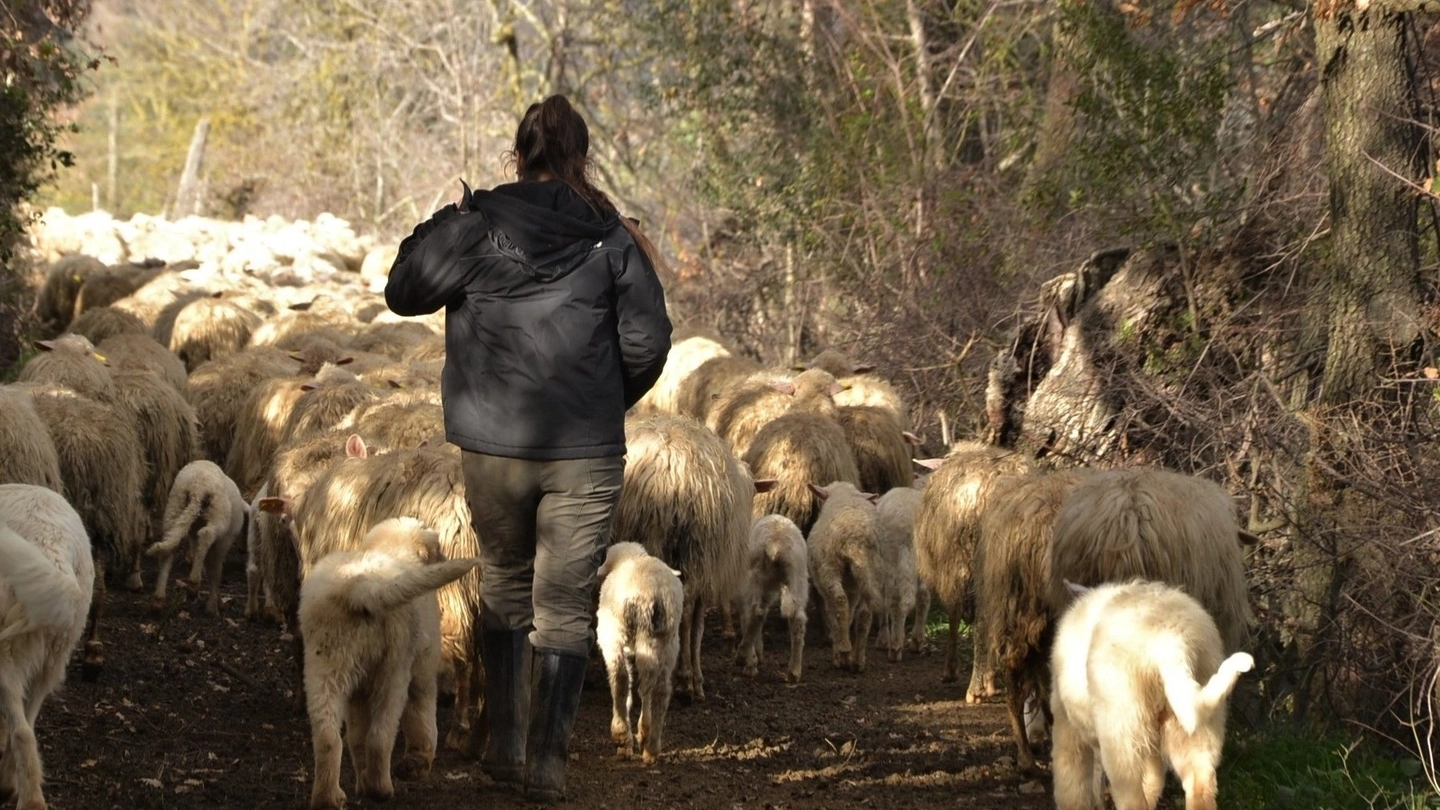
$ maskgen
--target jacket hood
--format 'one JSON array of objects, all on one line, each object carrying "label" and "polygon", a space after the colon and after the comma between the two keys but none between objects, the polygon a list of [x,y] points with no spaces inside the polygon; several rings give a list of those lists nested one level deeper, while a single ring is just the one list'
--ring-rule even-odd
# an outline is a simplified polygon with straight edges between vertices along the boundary
[{"label": "jacket hood", "polygon": [[553,280],[571,272],[618,223],[618,214],[601,215],[561,180],[504,184],[490,191],[475,191],[468,198],[468,208],[485,214],[492,225],[495,244],[508,257],[527,267],[541,280]]}]

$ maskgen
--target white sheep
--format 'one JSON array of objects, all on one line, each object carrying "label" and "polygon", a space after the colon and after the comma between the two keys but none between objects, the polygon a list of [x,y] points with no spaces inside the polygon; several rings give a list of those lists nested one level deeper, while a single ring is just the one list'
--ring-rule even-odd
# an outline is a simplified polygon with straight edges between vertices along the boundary
[{"label": "white sheep", "polygon": [[1200,601],[1215,619],[1227,651],[1240,650],[1246,643],[1251,615],[1242,544],[1250,538],[1238,525],[1236,503],[1224,488],[1209,480],[1161,468],[1134,468],[1097,472],[1074,490],[1056,516],[1052,554],[1052,599],[1058,612],[1069,599],[1061,580],[1088,586],[1138,577],[1179,586]]},{"label": "white sheep", "polygon": [[1240,651],[1225,658],[1217,624],[1199,602],[1175,587],[1141,580],[1104,585],[1080,594],[1059,622],[1052,655],[1053,771],[1057,810],[1100,810],[1103,806],[1101,773],[1108,779],[1116,810],[1154,810],[1162,791],[1167,767],[1178,776],[1185,790],[1187,810],[1216,810],[1218,787],[1216,772],[1224,742],[1228,698],[1240,674],[1253,669],[1253,657]]},{"label": "white sheep", "polygon": [[757,675],[759,659],[763,652],[763,625],[770,608],[778,603],[780,615],[786,620],[790,639],[789,662],[782,675],[789,684],[801,681],[807,620],[806,605],[810,595],[808,550],[804,536],[794,522],[782,515],[774,514],[754,518],[751,529],[748,572],[740,598],[737,602],[741,637],[735,653],[735,662],[749,677]]},{"label": "white sheep", "polygon": [[33,344],[42,351],[29,359],[21,369],[17,378],[18,382],[49,383],[68,387],[84,395],[102,402],[112,402],[116,393],[110,371],[103,356],[99,355],[88,338],[77,334],[67,334],[53,340],[38,340]]},{"label": "white sheep", "polygon": [[918,578],[914,536],[914,518],[922,495],[921,490],[911,486],[899,486],[888,489],[875,503],[880,552],[886,561],[883,568],[888,575],[882,586],[882,609],[879,622],[878,646],[886,650],[889,661],[899,662],[907,645],[906,623],[914,615],[907,646],[916,651],[923,649],[930,602],[929,588]]},{"label": "white sheep", "polygon": [[213,462],[201,459],[187,464],[176,477],[166,502],[163,539],[149,547],[146,554],[159,559],[153,602],[158,609],[165,604],[169,574],[175,555],[183,543],[194,541],[190,551],[192,562],[190,574],[185,584],[197,594],[202,588],[202,573],[209,582],[209,594],[205,607],[212,616],[219,614],[219,587],[224,560],[235,541],[246,536],[249,507],[235,483]]},{"label": "white sheep", "polygon": [[57,448],[45,423],[37,412],[26,389],[15,385],[0,385],[0,483],[19,483],[45,486],[64,495],[64,486]]},{"label": "white sheep", "polygon": [[836,480],[824,487],[811,485],[815,495],[822,501],[821,509],[807,540],[811,580],[823,603],[828,634],[832,643],[833,662],[837,668],[863,672],[866,667],[866,647],[875,612],[881,609],[881,582],[888,576],[880,553],[874,501],[877,495],[859,492],[852,483]]},{"label": "white sheep", "polygon": [[16,794],[20,810],[42,810],[46,805],[42,790],[42,766],[34,728],[43,702],[64,680],[67,663],[83,634],[92,601],[95,573],[90,541],[79,515],[62,496],[45,487],[26,484],[0,484],[0,712],[4,712],[5,753],[0,762],[0,788]]},{"label": "white sheep", "polygon": [[[673,677],[680,651],[680,619],[684,604],[684,591],[679,572],[647,553],[639,543],[621,542],[608,547],[605,561],[597,572],[601,580],[595,637],[606,665],[612,696],[611,738],[621,745],[618,754],[632,757],[637,746],[646,765],[654,763],[661,753],[664,723],[673,687]],[[639,697],[638,725],[631,727],[635,695]]]},{"label": "white sheep", "polygon": [[471,571],[480,562],[475,557],[446,561],[437,533],[412,518],[393,518],[374,525],[352,551],[334,551],[320,558],[302,585],[299,619],[305,647],[305,692],[316,765],[310,802],[311,810],[341,810],[347,797],[339,784],[343,722],[358,792],[378,801],[392,797],[391,758],[397,732],[404,732],[406,748],[401,771],[413,775],[427,774],[433,763],[437,740],[435,719],[441,619],[434,591]]}]

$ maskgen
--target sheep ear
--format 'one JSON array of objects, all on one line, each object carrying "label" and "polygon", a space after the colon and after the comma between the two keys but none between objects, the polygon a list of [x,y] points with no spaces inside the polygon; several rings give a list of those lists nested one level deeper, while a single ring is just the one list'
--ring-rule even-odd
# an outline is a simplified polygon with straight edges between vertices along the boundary
[{"label": "sheep ear", "polygon": [[814,494],[822,500],[824,500],[828,498],[830,494],[826,488],[810,483],[806,485]]},{"label": "sheep ear", "polygon": [[673,574],[678,578],[682,578],[682,571],[675,569],[670,569]]},{"label": "sheep ear", "polygon": [[876,366],[870,363],[858,363],[853,366],[852,374],[862,374],[871,372],[875,370]]},{"label": "sheep ear", "polygon": [[286,353],[289,358],[298,362],[304,362],[304,355],[299,350],[293,350]]},{"label": "sheep ear", "polygon": [[353,356],[346,356],[335,360],[333,365],[341,366],[353,363],[355,359]]},{"label": "sheep ear", "polygon": [[1254,534],[1243,529],[1239,529],[1237,533],[1239,542],[1242,546],[1253,546],[1259,544],[1259,538]]},{"label": "sheep ear", "polygon": [[923,445],[924,439],[915,433],[908,431],[902,431],[902,435],[906,443],[917,447]]},{"label": "sheep ear", "polygon": [[790,367],[792,371],[802,372],[809,369],[809,365],[802,363],[795,363]]},{"label": "sheep ear", "polygon": [[357,434],[351,434],[346,438],[345,450],[347,458],[367,458],[369,454],[368,448],[362,438]]},{"label": "sheep ear", "polygon": [[772,381],[770,384],[772,388],[784,394],[793,396],[795,393],[795,387],[792,381]]},{"label": "sheep ear", "polygon": [[310,382],[305,382],[300,385],[300,389],[305,392],[313,391],[319,388],[319,384],[312,381]]},{"label": "sheep ear", "polygon": [[402,390],[404,389],[404,385],[399,381],[392,379],[387,379],[386,383],[391,389]]},{"label": "sheep ear", "polygon": [[938,470],[943,463],[944,459],[940,458],[930,458],[926,459],[913,459],[914,464],[931,471]]},{"label": "sheep ear", "polygon": [[55,342],[48,340],[37,340],[33,342],[34,347],[43,351],[53,351],[55,348]]},{"label": "sheep ear", "polygon": [[266,512],[277,515],[285,515],[289,513],[291,505],[290,499],[275,497],[259,498],[256,504],[260,510]]},{"label": "sheep ear", "polygon": [[839,394],[847,389],[847,387],[837,382],[834,382],[827,388],[828,392],[832,397]]},{"label": "sheep ear", "polygon": [[874,493],[862,492],[861,495],[865,498],[872,503],[874,503],[878,501],[880,497],[880,494]]},{"label": "sheep ear", "polygon": [[754,488],[756,493],[763,493],[772,491],[778,487],[779,483],[778,479],[771,478],[767,479],[759,479],[754,481]]},{"label": "sheep ear", "polygon": [[1073,596],[1080,596],[1091,590],[1091,588],[1083,585],[1072,582],[1068,580],[1063,580],[1068,592]]}]

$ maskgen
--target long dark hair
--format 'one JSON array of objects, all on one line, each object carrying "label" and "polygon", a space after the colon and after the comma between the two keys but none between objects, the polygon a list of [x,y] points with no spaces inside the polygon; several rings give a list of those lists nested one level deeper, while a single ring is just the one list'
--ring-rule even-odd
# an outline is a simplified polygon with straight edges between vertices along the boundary
[{"label": "long dark hair", "polygon": [[[594,185],[591,179],[592,164],[588,154],[590,140],[588,127],[582,116],[574,109],[565,96],[557,94],[530,105],[519,123],[511,156],[515,160],[520,181],[532,180],[546,173],[566,184],[603,216],[618,214],[617,208],[608,196]],[[656,270],[666,267],[657,248],[629,217],[619,216],[620,221]]]}]

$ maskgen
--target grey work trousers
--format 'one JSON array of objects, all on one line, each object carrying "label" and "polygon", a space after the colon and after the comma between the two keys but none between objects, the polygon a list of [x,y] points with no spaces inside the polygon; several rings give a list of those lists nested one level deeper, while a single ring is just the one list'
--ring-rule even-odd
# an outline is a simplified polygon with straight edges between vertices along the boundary
[{"label": "grey work trousers", "polygon": [[517,459],[464,451],[461,458],[467,498],[480,548],[482,597],[485,627],[504,630],[532,629],[530,640],[534,648],[588,656],[594,639],[593,595],[623,481],[623,456],[546,461]]}]

